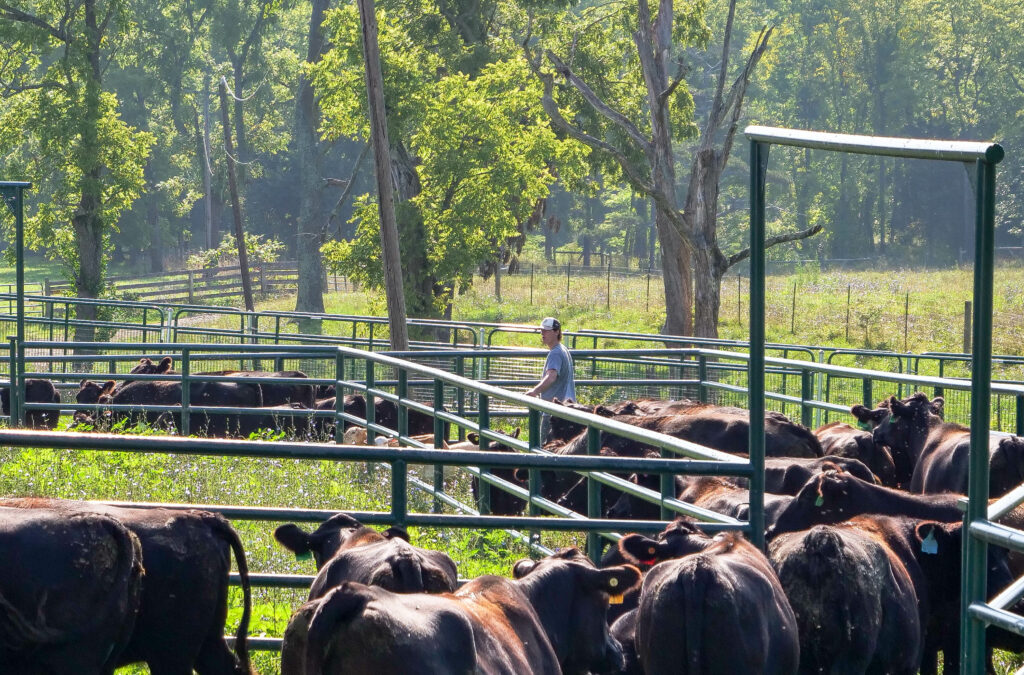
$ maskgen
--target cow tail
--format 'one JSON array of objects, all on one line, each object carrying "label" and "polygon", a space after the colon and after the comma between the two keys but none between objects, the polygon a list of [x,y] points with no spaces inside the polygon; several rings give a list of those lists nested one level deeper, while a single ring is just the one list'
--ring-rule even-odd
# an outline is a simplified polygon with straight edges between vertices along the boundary
[{"label": "cow tail", "polygon": [[704,672],[703,638],[704,616],[707,610],[705,599],[708,593],[708,588],[714,583],[714,574],[710,567],[713,563],[706,556],[695,556],[691,583],[685,584],[684,615],[685,619],[684,640],[684,662],[683,672],[696,673]]},{"label": "cow tail", "polygon": [[135,620],[141,601],[144,570],[141,544],[137,536],[118,520],[105,516],[92,516],[103,518],[103,527],[117,544],[119,555],[118,566],[111,588],[111,597],[104,615],[108,620],[122,611],[117,605],[124,604],[123,612],[126,618],[122,625],[123,631],[116,643],[111,645],[104,667],[113,669],[121,652],[127,645],[134,629]]},{"label": "cow tail", "polygon": [[351,620],[364,609],[369,599],[364,593],[352,586],[351,582],[345,582],[340,586],[335,588],[322,598],[311,619],[307,632],[304,662],[306,675],[322,675],[324,662],[330,642],[336,633],[338,625]]},{"label": "cow tail", "polygon": [[251,589],[247,561],[242,543],[237,533],[223,517],[217,515],[207,520],[214,525],[216,531],[230,546],[234,554],[240,578],[240,582],[243,594],[243,612],[236,632],[234,649],[239,662],[237,672],[244,675],[249,675],[252,671],[248,649],[247,637],[251,615]]}]

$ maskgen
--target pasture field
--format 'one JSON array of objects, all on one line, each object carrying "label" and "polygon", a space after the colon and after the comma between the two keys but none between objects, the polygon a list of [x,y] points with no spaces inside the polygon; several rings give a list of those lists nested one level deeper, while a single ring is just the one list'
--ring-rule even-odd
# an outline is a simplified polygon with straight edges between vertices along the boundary
[{"label": "pasture field", "polygon": [[[769,342],[842,348],[922,352],[962,352],[963,346],[964,303],[972,299],[973,271],[968,267],[928,270],[823,270],[807,264],[793,274],[768,276],[766,292],[766,334]],[[574,276],[567,282],[566,276],[536,273],[532,278],[528,273],[502,277],[500,303],[495,295],[494,280],[477,278],[472,288],[456,297],[452,319],[533,325],[548,314],[559,317],[566,331],[589,329],[657,333],[664,321],[663,290],[660,278],[647,276],[611,276],[610,283],[606,275]],[[1024,266],[1003,262],[997,266],[994,284],[993,350],[998,355],[1024,355],[1024,332],[1018,330],[1024,313]],[[749,333],[749,280],[731,275],[722,282],[719,334],[722,339],[745,340]],[[383,293],[350,291],[327,294],[325,298],[326,312],[387,317]],[[260,304],[263,310],[294,311],[294,298],[279,297]],[[539,346],[539,340],[519,334],[511,339],[520,346]]]}]

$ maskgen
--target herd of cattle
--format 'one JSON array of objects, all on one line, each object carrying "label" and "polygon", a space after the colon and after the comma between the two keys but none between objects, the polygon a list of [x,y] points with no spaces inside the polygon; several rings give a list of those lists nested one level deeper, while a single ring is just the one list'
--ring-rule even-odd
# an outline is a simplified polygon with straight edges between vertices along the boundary
[{"label": "herd of cattle", "polygon": [[[355,673],[937,673],[940,654],[945,673],[958,670],[962,515],[956,503],[967,487],[969,429],[943,420],[943,399],[917,394],[901,400],[891,396],[874,409],[852,406],[859,428],[835,422],[813,432],[778,413],[766,413],[765,510],[767,552],[762,552],[733,531],[710,537],[692,519],[678,518],[655,537],[627,534],[595,565],[577,549],[513,566],[513,579],[485,575],[458,585],[455,562],[444,552],[415,547],[398,527],[380,533],[342,512],[309,533],[290,523],[275,530],[277,542],[301,558],[312,556],[318,570],[307,601],[293,613],[284,637],[281,666],[284,675]],[[251,594],[243,545],[224,517],[201,511],[140,509],[36,498],[0,499],[0,673],[106,673],[125,663],[146,662],[154,675],[251,673],[247,642]],[[610,406],[567,405],[727,452],[745,454],[749,435],[748,411],[687,401],[631,401]],[[289,411],[334,408],[337,402],[313,386],[274,383],[273,376],[298,379],[301,373],[223,372],[253,383],[194,382],[194,405],[277,408],[267,418],[205,414],[195,422],[210,434],[238,432],[267,419],[301,420]],[[727,477],[676,476],[678,499],[744,520],[750,507],[746,483]],[[173,405],[181,400],[180,381],[138,380],[118,384],[82,382],[78,403]],[[992,434],[990,446],[990,494],[998,497],[1024,481],[1024,438]],[[574,473],[541,471],[542,497],[585,512],[586,487]],[[584,454],[587,446],[585,428],[555,416],[544,448],[554,454]],[[994,595],[1024,573],[1024,558],[989,546],[988,591]],[[610,518],[658,519],[657,507],[605,487],[603,509]],[[232,650],[224,639],[231,554],[241,575],[244,607]],[[601,454],[642,458],[656,452],[653,447],[602,432]],[[494,514],[521,514],[524,501],[495,489],[489,503]],[[988,645],[1023,652],[1022,637],[990,627]],[[133,373],[173,373],[170,358],[156,364],[145,358]],[[30,383],[28,399],[54,403],[52,385]],[[409,434],[431,433],[434,419],[410,413]],[[379,401],[376,422],[395,429],[398,414]],[[349,396],[342,404],[353,416],[366,417],[363,397]],[[31,410],[30,425],[53,426],[53,412]],[[629,479],[657,490],[658,476],[633,475]],[[494,471],[512,483],[527,484],[517,470]],[[181,424],[171,413],[153,413],[150,422]],[[1020,509],[1003,522],[1024,527]]]}]

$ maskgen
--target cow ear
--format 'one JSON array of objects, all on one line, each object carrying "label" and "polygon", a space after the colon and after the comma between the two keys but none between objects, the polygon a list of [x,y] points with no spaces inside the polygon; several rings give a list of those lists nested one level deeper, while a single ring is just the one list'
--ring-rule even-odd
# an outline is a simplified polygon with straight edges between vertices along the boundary
[{"label": "cow ear", "polygon": [[639,534],[630,534],[625,536],[619,541],[618,546],[619,550],[627,559],[643,564],[654,564],[658,559],[658,541]]},{"label": "cow ear", "polygon": [[534,560],[528,559],[521,559],[514,564],[513,569],[513,577],[516,579],[521,579],[534,570],[538,563]]},{"label": "cow ear", "polygon": [[[934,555],[960,549],[955,541],[955,537],[951,531],[946,529],[942,523],[932,522],[925,522],[917,525],[915,529],[915,537],[917,541],[919,551],[924,554]],[[951,524],[954,530],[959,524]]]},{"label": "cow ear", "polygon": [[632,565],[622,565],[601,569],[581,567],[585,584],[589,587],[598,589],[614,596],[620,596],[638,584],[642,576],[640,570]]},{"label": "cow ear", "polygon": [[92,384],[92,382],[91,381],[87,379],[83,379],[79,384],[79,388],[84,388]]},{"label": "cow ear", "polygon": [[931,400],[930,405],[930,409],[932,413],[944,418],[944,397],[938,396]]},{"label": "cow ear", "polygon": [[294,553],[299,557],[308,556],[311,552],[309,535],[299,527],[293,523],[288,523],[280,526],[274,530],[274,538],[283,546]]},{"label": "cow ear", "polygon": [[594,414],[604,417],[613,417],[615,414],[615,412],[608,408],[602,405],[596,405],[593,411]]},{"label": "cow ear", "polygon": [[162,359],[157,367],[157,373],[164,373],[168,372],[172,369],[173,365],[173,361],[171,357],[167,356]]},{"label": "cow ear", "polygon": [[111,395],[116,385],[115,381],[109,380],[105,382],[101,391],[101,395]]},{"label": "cow ear", "polygon": [[469,432],[467,435],[467,440],[474,444],[479,444],[479,435],[475,432]]},{"label": "cow ear", "polygon": [[139,363],[140,366],[150,366],[152,365],[152,361],[147,357],[142,357],[144,358],[140,358]]},{"label": "cow ear", "polygon": [[411,542],[408,534],[403,528],[392,526],[382,533],[385,538],[392,539],[401,539],[409,543]]},{"label": "cow ear", "polygon": [[521,427],[517,426],[514,430],[511,435],[514,438],[519,438],[521,433]]},{"label": "cow ear", "polygon": [[908,416],[912,413],[911,408],[894,397],[890,397],[889,402],[889,410],[895,415],[903,417]]}]

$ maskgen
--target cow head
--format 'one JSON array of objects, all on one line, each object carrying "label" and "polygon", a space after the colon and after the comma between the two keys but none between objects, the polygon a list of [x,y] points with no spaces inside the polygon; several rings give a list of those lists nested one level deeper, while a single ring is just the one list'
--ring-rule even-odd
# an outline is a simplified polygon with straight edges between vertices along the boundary
[{"label": "cow head", "polygon": [[704,550],[713,540],[700,530],[693,519],[677,518],[653,539],[637,534],[626,535],[619,542],[618,547],[624,558],[644,567],[650,567],[662,561],[681,557]]},{"label": "cow head", "polygon": [[599,569],[581,552],[574,548],[538,561],[521,560],[514,565],[513,573],[538,615],[565,673],[620,672],[624,662],[621,646],[609,633],[606,618],[609,596],[619,597],[638,583],[642,575],[636,567],[625,565]]},{"label": "cow head", "polygon": [[997,446],[990,459],[990,497],[998,497],[1024,482],[1024,438],[1015,436],[1000,439]]},{"label": "cow head", "polygon": [[169,372],[173,369],[173,358],[168,356],[163,358],[155,365],[151,359],[145,357],[140,359],[138,364],[130,370],[130,374],[145,374],[149,375],[156,374],[163,374]]},{"label": "cow head", "polygon": [[[960,584],[962,565],[961,551],[962,541],[962,523],[943,523],[923,520],[914,527],[915,546],[914,554],[929,580],[929,587],[937,596],[929,599],[934,603],[958,603],[960,599],[958,590]],[[1011,584],[1014,580],[1009,568],[1005,549],[994,546],[987,546],[987,593],[991,596],[1001,591]]]},{"label": "cow head", "polygon": [[779,511],[774,523],[765,531],[768,540],[779,534],[807,529],[813,525],[839,522],[847,517],[843,512],[845,501],[850,492],[850,481],[860,480],[837,468],[833,468],[821,472],[811,477],[789,503]]},{"label": "cow head", "polygon": [[76,395],[76,402],[84,404],[92,404],[99,403],[102,396],[112,396],[116,383],[112,380],[107,381],[101,385],[89,380],[82,380],[80,383],[80,388]]},{"label": "cow head", "polygon": [[339,513],[328,519],[315,531],[307,533],[293,523],[282,525],[275,529],[274,536],[278,542],[301,558],[312,554],[318,571],[358,530],[369,529],[356,519],[346,513]]}]

